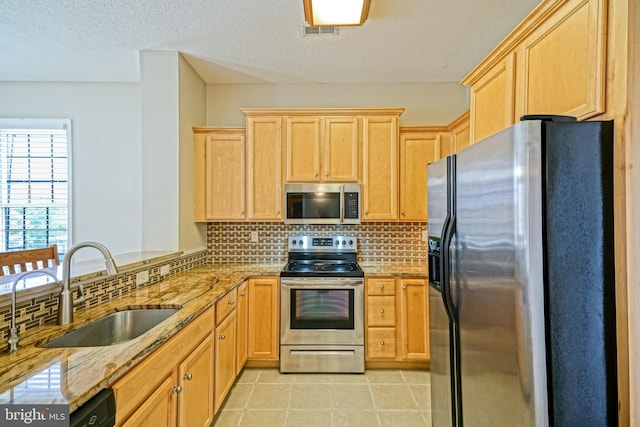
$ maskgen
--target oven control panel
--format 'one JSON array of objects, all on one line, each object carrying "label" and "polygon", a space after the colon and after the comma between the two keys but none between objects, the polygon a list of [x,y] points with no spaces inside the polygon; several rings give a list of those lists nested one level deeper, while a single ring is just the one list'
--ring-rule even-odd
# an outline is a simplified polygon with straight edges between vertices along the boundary
[{"label": "oven control panel", "polygon": [[288,240],[288,251],[293,252],[357,252],[357,238],[354,236],[347,236],[343,235],[337,236],[317,236],[297,235],[295,236],[290,236]]}]

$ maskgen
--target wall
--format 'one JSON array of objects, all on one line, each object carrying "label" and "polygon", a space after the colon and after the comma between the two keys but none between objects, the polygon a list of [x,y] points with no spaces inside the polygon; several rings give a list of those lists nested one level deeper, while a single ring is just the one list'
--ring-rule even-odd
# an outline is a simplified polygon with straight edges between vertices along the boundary
[{"label": "wall", "polygon": [[[42,83],[0,82],[0,117],[42,118],[70,118],[72,122],[72,233],[71,237],[72,243],[88,240],[102,241],[113,253],[140,251],[141,208],[140,143],[140,93],[138,84],[124,83]],[[96,257],[93,251],[82,251],[77,257]]]},{"label": "wall", "polygon": [[289,84],[275,85],[271,84],[235,85],[207,85],[206,94],[207,102],[206,125],[215,126],[244,126],[245,122],[240,108],[340,108],[375,107],[403,107],[407,110],[400,117],[400,126],[435,125],[447,125],[469,108],[468,89],[458,83],[417,83],[415,84]]},{"label": "wall", "polygon": [[205,122],[206,101],[205,96],[206,86],[204,82],[186,60],[180,55],[179,62],[179,179],[179,250],[190,251],[206,248],[206,224],[194,223],[194,202],[195,198],[194,173],[194,139],[192,127]]}]

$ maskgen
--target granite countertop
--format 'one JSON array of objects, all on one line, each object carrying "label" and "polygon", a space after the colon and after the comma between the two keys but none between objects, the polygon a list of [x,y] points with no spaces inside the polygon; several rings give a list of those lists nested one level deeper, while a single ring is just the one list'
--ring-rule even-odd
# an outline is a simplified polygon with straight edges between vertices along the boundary
[{"label": "granite countertop", "polygon": [[[102,389],[108,387],[150,353],[178,332],[191,321],[210,307],[229,290],[237,286],[251,276],[278,275],[284,264],[208,264],[170,276],[158,283],[144,287],[109,301],[89,310],[76,312],[73,325],[48,325],[32,329],[20,336],[19,349],[12,353],[6,351],[0,352],[0,404],[67,404],[72,412]],[[137,338],[120,344],[102,347],[48,349],[37,347],[105,315],[125,309],[151,307],[170,307],[181,306],[177,313]],[[367,276],[411,276],[426,277],[426,263],[408,264],[394,264],[360,263]]]}]

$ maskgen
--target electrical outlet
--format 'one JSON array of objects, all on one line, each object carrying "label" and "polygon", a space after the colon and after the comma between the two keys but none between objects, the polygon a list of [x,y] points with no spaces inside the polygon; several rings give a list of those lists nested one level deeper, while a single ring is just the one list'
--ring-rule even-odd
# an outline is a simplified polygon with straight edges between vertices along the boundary
[{"label": "electrical outlet", "polygon": [[170,265],[168,264],[166,265],[162,265],[160,268],[160,275],[163,276],[168,275],[170,272]]},{"label": "electrical outlet", "polygon": [[423,242],[427,242],[428,241],[427,230],[422,230],[422,240]]},{"label": "electrical outlet", "polygon": [[259,231],[252,231],[251,234],[251,241],[254,242],[258,242],[259,237],[258,232]]},{"label": "electrical outlet", "polygon": [[149,271],[147,270],[139,272],[136,275],[136,285],[141,285],[148,282],[149,280]]}]

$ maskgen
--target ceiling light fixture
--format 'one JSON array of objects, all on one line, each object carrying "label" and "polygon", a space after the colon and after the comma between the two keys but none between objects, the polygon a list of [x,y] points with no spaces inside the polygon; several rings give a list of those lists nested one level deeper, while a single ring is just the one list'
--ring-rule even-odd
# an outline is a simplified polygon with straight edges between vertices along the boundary
[{"label": "ceiling light fixture", "polygon": [[371,0],[303,0],[305,16],[307,23],[312,26],[361,26],[367,18]]}]

